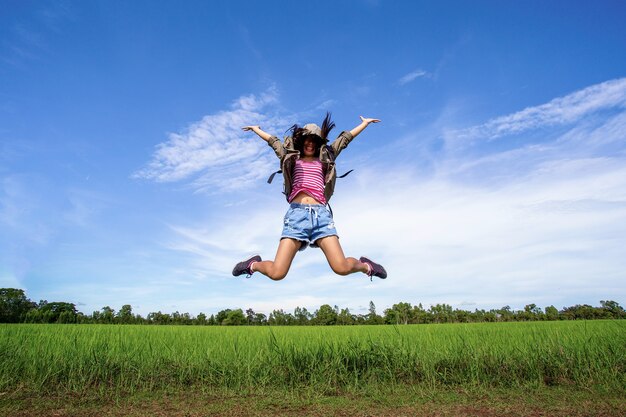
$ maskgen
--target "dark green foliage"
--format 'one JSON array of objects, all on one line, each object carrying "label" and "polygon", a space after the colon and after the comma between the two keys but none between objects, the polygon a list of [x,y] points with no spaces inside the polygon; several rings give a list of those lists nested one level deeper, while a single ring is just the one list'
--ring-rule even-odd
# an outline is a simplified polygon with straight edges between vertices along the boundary
[{"label": "dark green foliage", "polygon": [[324,304],[315,312],[314,323],[318,325],[333,325],[337,322],[337,318],[338,314],[330,305]]},{"label": "dark green foliage", "polygon": [[230,309],[227,309],[219,311],[215,317],[215,321],[217,325],[221,325],[228,315],[232,310]]},{"label": "dark green foliage", "polygon": [[242,309],[237,309],[229,312],[224,320],[222,321],[221,325],[235,326],[247,324],[247,320],[243,313]]},{"label": "dark green foliage", "polygon": [[280,309],[273,310],[268,316],[249,308],[245,312],[241,309],[225,309],[210,317],[200,312],[197,317],[176,311],[172,313],[151,312],[145,318],[138,314],[134,315],[131,304],[124,304],[117,313],[113,308],[106,306],[90,315],[84,315],[77,311],[74,303],[40,301],[38,305],[25,297],[24,290],[5,288],[0,290],[0,322],[11,323],[23,322],[32,323],[154,324],[163,325],[227,325],[231,326],[248,325],[256,326],[263,325],[283,326],[300,325],[337,325],[390,324],[395,325],[441,323],[458,323],[565,320],[626,319],[626,311],[614,300],[600,300],[601,307],[594,307],[586,304],[564,307],[560,312],[555,306],[547,306],[544,311],[534,303],[527,304],[523,310],[515,311],[509,306],[491,310],[477,309],[470,311],[454,308],[447,304],[436,304],[425,310],[422,304],[412,305],[408,302],[400,302],[385,310],[382,316],[377,314],[375,304],[370,301],[368,314],[354,314],[347,308],[332,307],[328,304],[324,304],[312,314],[304,307],[296,307],[293,314]]},{"label": "dark green foliage", "polygon": [[38,308],[30,310],[23,321],[31,323],[60,323],[64,324],[73,323],[77,323],[79,315],[74,304],[73,303],[59,302],[48,302],[44,300],[40,302]]},{"label": "dark green foliage", "polygon": [[11,288],[0,288],[0,322],[5,323],[14,323],[23,322],[29,310],[36,308],[36,304],[29,300],[26,296],[23,290]]}]

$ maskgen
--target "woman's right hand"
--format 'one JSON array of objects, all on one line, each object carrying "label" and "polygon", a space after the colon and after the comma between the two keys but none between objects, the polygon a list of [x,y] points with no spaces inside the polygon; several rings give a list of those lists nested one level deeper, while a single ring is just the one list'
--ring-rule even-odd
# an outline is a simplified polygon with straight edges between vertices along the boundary
[{"label": "woman's right hand", "polygon": [[268,133],[264,132],[258,125],[249,125],[251,126],[246,126],[242,127],[243,132],[244,131],[252,131],[264,140],[269,141],[270,140],[272,136]]}]

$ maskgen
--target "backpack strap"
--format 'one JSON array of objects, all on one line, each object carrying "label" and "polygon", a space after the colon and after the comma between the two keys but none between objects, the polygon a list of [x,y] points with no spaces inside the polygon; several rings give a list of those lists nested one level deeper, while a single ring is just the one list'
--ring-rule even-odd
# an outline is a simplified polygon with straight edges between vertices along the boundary
[{"label": "backpack strap", "polygon": [[343,178],[350,174],[352,171],[353,173],[353,169],[352,169],[348,171],[342,175],[336,177],[339,178]]},{"label": "backpack strap", "polygon": [[[331,157],[332,161],[336,160],[335,159],[335,153],[332,147],[328,145],[325,145],[327,151]],[[343,178],[350,174],[353,170],[352,168],[351,170],[350,170],[342,175],[338,175],[337,178]]]},{"label": "backpack strap", "polygon": [[267,181],[268,184],[271,184],[273,180],[275,175],[277,174],[281,174],[282,172],[282,170],[279,170],[271,174]]}]

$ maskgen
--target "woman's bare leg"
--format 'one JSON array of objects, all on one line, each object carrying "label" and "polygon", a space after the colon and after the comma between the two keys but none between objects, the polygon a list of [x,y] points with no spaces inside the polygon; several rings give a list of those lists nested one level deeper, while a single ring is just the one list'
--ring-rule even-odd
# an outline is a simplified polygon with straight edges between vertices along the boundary
[{"label": "woman's bare leg", "polygon": [[368,273],[368,266],[356,259],[351,257],[345,257],[337,236],[329,236],[317,240],[315,243],[320,247],[325,255],[330,266],[334,272],[340,275],[346,275],[357,272]]},{"label": "woman's bare leg", "polygon": [[297,240],[289,238],[283,238],[280,241],[274,261],[267,261],[255,262],[252,267],[253,272],[259,272],[274,280],[282,280],[286,275],[297,252],[301,246],[301,242]]}]

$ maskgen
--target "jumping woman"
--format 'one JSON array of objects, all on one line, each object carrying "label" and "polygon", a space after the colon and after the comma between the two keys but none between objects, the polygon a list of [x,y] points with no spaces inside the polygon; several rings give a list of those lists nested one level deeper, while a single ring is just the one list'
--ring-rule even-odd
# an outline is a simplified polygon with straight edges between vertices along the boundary
[{"label": "jumping woman", "polygon": [[311,123],[303,126],[293,125],[289,130],[291,136],[286,137],[283,144],[277,137],[264,132],[259,126],[244,126],[243,131],[252,131],[268,143],[273,149],[280,161],[284,180],[284,191],[290,206],[285,216],[281,238],[274,261],[264,261],[257,255],[238,263],[233,270],[233,276],[245,275],[249,276],[258,271],[273,280],[281,280],[286,276],[297,251],[303,251],[308,246],[321,248],[332,270],[339,275],[346,275],[357,272],[365,273],[370,277],[387,278],[387,273],[382,266],[364,257],[357,259],[345,256],[339,241],[331,213],[326,205],[333,194],[336,178],[335,159],[349,143],[371,123],[377,123],[381,120],[361,117],[361,123],[350,131],[343,131],[329,146],[327,136],[335,126],[327,112],[321,127]]}]

